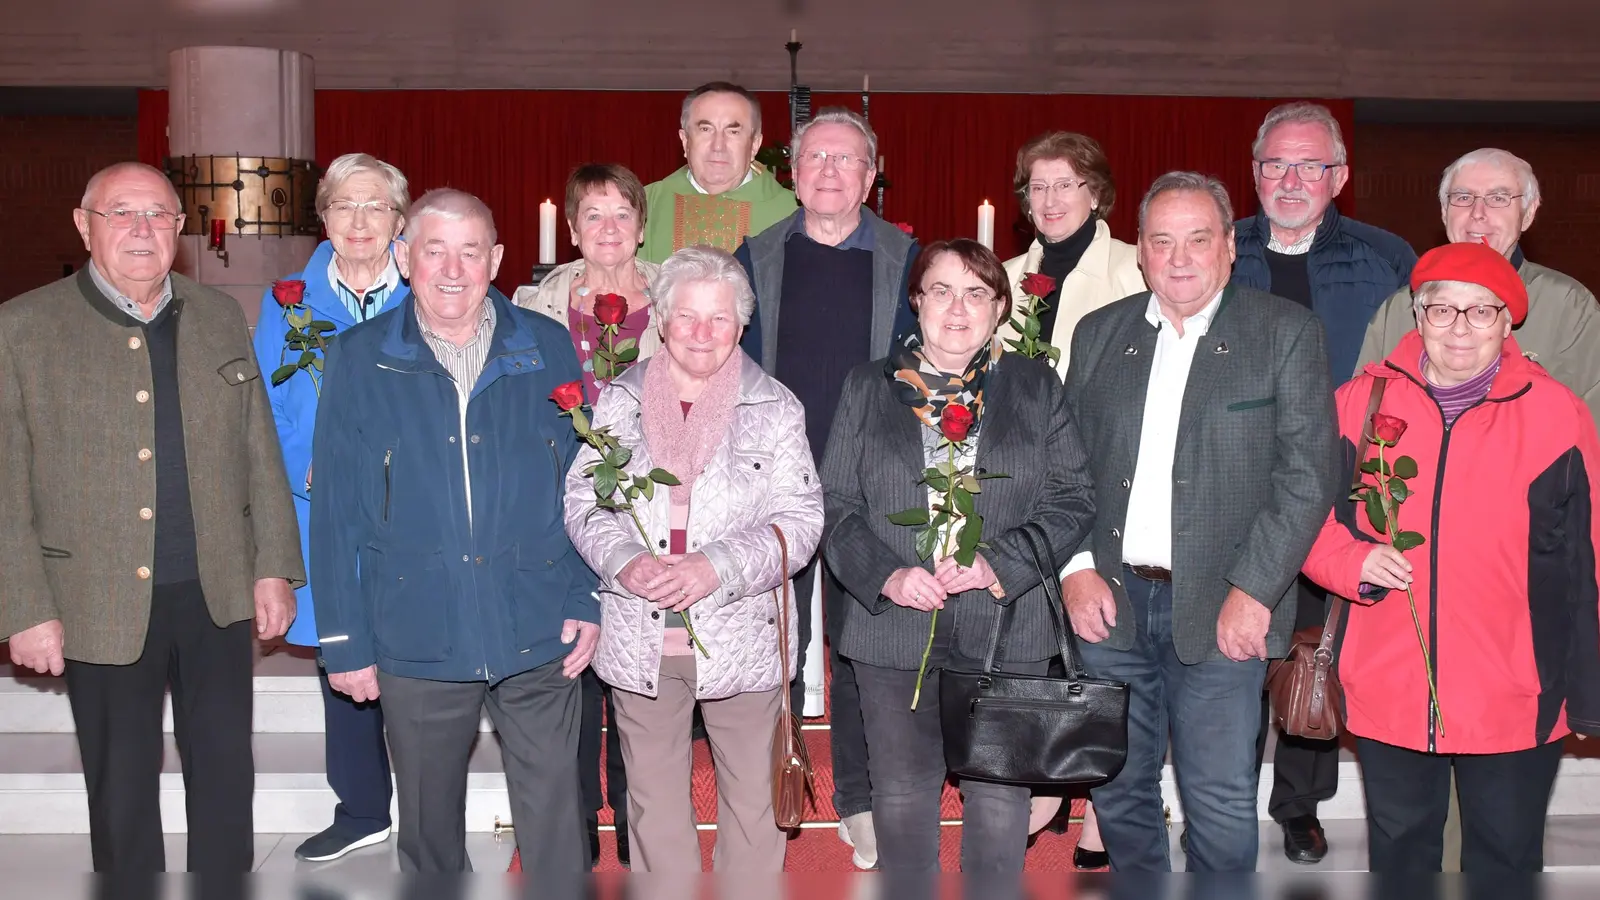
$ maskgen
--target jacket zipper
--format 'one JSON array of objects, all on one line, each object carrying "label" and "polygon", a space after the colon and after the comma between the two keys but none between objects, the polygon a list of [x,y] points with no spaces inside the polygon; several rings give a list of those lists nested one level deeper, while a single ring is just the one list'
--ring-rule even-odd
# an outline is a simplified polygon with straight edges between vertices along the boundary
[{"label": "jacket zipper", "polygon": [[[1439,570],[1438,545],[1440,514],[1447,455],[1453,424],[1445,424],[1440,449],[1431,515],[1429,550],[1430,580],[1428,636],[1429,652],[1435,681],[1437,685],[1439,668],[1437,611],[1438,607],[1438,574]],[[1436,734],[1437,723],[1431,690],[1425,690],[1428,727],[1428,753],[1437,753]],[[1456,417],[1458,422],[1465,410]]]},{"label": "jacket zipper", "polygon": [[1051,700],[1036,700],[1003,698],[988,698],[978,697],[969,702],[969,718],[975,717],[976,712],[980,704],[987,707],[1020,708],[1061,709],[1061,701]]},{"label": "jacket zipper", "polygon": [[384,471],[384,496],[382,512],[382,519],[386,524],[389,520],[391,493],[391,465],[393,449],[386,449],[383,463]]}]

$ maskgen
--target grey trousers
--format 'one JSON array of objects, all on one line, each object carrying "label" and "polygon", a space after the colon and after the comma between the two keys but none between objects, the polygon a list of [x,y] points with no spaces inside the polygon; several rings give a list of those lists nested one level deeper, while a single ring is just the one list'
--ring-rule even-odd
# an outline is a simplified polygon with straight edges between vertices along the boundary
[{"label": "grey trousers", "polygon": [[577,762],[581,705],[578,681],[564,677],[559,659],[491,686],[484,682],[445,682],[399,677],[379,671],[380,690],[397,788],[399,811],[397,849],[402,873],[454,873],[472,871],[465,847],[465,812],[469,755],[479,735],[478,724],[485,705],[501,741],[511,812],[524,872],[576,874],[588,870],[585,818],[581,810]]}]

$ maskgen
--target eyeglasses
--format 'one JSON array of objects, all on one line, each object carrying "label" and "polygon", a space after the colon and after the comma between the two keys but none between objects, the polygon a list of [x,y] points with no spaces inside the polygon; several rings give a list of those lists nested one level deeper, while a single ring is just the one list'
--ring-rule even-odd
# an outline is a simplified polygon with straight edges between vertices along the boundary
[{"label": "eyeglasses", "polygon": [[1480,195],[1462,191],[1456,191],[1446,194],[1449,205],[1460,208],[1471,208],[1478,200],[1482,200],[1487,207],[1494,208],[1506,208],[1510,206],[1513,200],[1522,198],[1524,194],[1510,194],[1502,192],[1495,192],[1484,195]]},{"label": "eyeglasses", "polygon": [[101,216],[106,220],[109,227],[118,230],[125,230],[134,228],[137,222],[142,219],[147,220],[152,229],[173,231],[184,215],[161,210],[143,210],[114,209],[106,212],[85,208],[81,208],[85,212]]},{"label": "eyeglasses", "polygon": [[1452,328],[1460,316],[1465,313],[1468,324],[1477,329],[1485,329],[1494,325],[1498,320],[1501,311],[1506,309],[1506,305],[1493,305],[1485,304],[1472,306],[1464,309],[1445,304],[1429,304],[1421,307],[1425,320],[1430,326],[1438,328]]},{"label": "eyeglasses", "polygon": [[1063,179],[1052,184],[1038,183],[1029,183],[1024,190],[1024,194],[1028,199],[1037,200],[1044,199],[1052,192],[1061,195],[1067,195],[1089,183],[1085,180]]},{"label": "eyeglasses", "polygon": [[830,158],[839,171],[857,171],[866,167],[868,160],[857,155],[846,153],[834,153],[823,150],[814,150],[800,155],[799,162],[802,167],[821,169]]},{"label": "eyeglasses", "polygon": [[331,218],[349,218],[364,209],[375,215],[385,215],[395,211],[394,207],[384,201],[376,200],[357,202],[346,200],[334,200],[329,203],[325,211],[325,215]]},{"label": "eyeglasses", "polygon": [[1316,182],[1322,180],[1326,171],[1343,164],[1326,164],[1310,162],[1292,163],[1256,160],[1258,170],[1264,179],[1276,181],[1284,178],[1291,168],[1295,170],[1300,180],[1304,182]]},{"label": "eyeglasses", "polygon": [[966,309],[973,311],[979,311],[996,299],[996,295],[987,288],[972,288],[959,295],[948,286],[941,283],[930,286],[922,291],[922,300],[942,309],[950,307],[958,296]]}]

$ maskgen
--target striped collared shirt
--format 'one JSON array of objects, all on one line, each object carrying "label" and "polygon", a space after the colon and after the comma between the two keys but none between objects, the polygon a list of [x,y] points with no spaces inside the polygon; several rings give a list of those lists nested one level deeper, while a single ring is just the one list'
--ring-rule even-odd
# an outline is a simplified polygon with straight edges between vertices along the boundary
[{"label": "striped collared shirt", "polygon": [[123,311],[138,321],[147,324],[160,314],[174,296],[171,275],[167,275],[164,281],[161,295],[155,307],[150,314],[146,315],[140,306],[130,298],[124,295],[101,274],[94,262],[90,260],[88,265],[92,280],[103,294]]},{"label": "striped collared shirt", "polygon": [[496,315],[492,301],[486,297],[483,302],[477,333],[463,346],[458,346],[432,331],[423,319],[419,308],[417,319],[422,335],[438,360],[456,383],[459,397],[464,406],[485,366],[496,322]]},{"label": "striped collared shirt", "polygon": [[1313,228],[1310,232],[1291,244],[1285,244],[1279,241],[1269,228],[1268,250],[1283,255],[1304,255],[1308,253],[1316,236],[1317,228]]},{"label": "striped collared shirt", "polygon": [[348,284],[338,269],[336,255],[329,261],[328,276],[330,285],[356,322],[362,322],[377,314],[401,281],[401,276],[392,252],[386,267],[376,282],[363,291],[359,291]]}]

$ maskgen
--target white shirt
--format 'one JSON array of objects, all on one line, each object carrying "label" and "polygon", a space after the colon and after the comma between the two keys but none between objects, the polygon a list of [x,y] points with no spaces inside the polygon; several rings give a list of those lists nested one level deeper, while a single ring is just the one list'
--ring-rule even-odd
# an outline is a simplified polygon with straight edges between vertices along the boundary
[{"label": "white shirt", "polygon": [[[1172,473],[1182,404],[1195,351],[1220,304],[1221,291],[1201,310],[1183,320],[1181,338],[1163,314],[1153,293],[1149,299],[1145,319],[1159,329],[1148,383],[1139,446],[1123,537],[1123,563],[1172,569]],[[1075,555],[1062,572],[1062,576],[1095,566],[1091,552],[1085,551]]]}]

